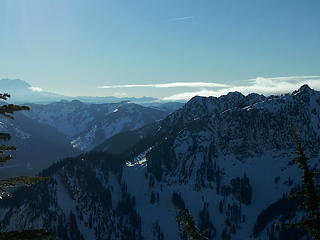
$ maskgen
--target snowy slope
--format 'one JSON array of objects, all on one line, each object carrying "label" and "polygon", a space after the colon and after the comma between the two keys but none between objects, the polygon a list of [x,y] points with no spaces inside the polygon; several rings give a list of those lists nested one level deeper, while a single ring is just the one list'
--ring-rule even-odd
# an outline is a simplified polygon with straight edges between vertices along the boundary
[{"label": "snowy slope", "polygon": [[31,119],[20,113],[13,114],[15,118],[14,120],[2,117],[0,124],[0,132],[8,133],[11,134],[12,139],[4,144],[15,146],[18,150],[11,152],[13,160],[8,161],[4,166],[0,167],[1,178],[16,176],[17,175],[33,175],[57,161],[69,156],[74,156],[80,154],[77,150],[73,148],[69,142],[65,140],[66,137],[55,129],[45,124],[37,122],[36,120]]},{"label": "snowy slope", "polygon": [[64,101],[44,105],[36,104],[30,104],[31,110],[26,113],[27,116],[38,121],[49,125],[55,128],[60,132],[66,135],[73,147],[82,151],[86,151],[90,150],[98,144],[114,135],[123,131],[134,130],[152,122],[164,118],[167,114],[166,112],[151,108],[143,107],[136,104],[125,102],[105,104],[90,104],[75,100],[70,102]]},{"label": "snowy slope", "polygon": [[[285,215],[282,211],[275,212],[276,206],[283,204],[281,197],[299,185],[301,172],[292,162],[295,143],[291,136],[292,127],[296,130],[305,144],[307,154],[311,159],[311,165],[319,169],[320,117],[320,93],[303,85],[298,91],[282,96],[265,97],[255,94],[245,96],[239,93],[233,93],[217,98],[194,97],[184,107],[157,123],[151,132],[144,134],[143,128],[135,131],[135,136],[142,136],[139,142],[136,137],[132,138],[133,144],[129,141],[125,142],[130,148],[117,156],[109,155],[107,147],[104,151],[89,153],[76,158],[66,159],[50,167],[44,174],[53,178],[49,185],[43,184],[32,187],[25,201],[23,190],[17,193],[16,201],[5,200],[1,202],[5,229],[23,229],[27,227],[45,227],[58,234],[59,238],[64,240],[75,239],[98,240],[107,239],[151,239],[158,240],[184,239],[175,220],[180,209],[188,209],[209,239],[230,239],[235,240],[258,239],[288,239],[288,233],[280,227],[275,228],[274,223],[301,217],[302,213]],[[38,200],[35,207],[34,195]],[[129,135],[118,135],[125,137]]]}]

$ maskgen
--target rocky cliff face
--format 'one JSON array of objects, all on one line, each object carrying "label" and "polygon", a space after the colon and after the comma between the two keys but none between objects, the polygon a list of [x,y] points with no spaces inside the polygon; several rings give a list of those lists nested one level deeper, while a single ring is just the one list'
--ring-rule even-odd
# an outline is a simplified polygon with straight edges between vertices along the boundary
[{"label": "rocky cliff face", "polygon": [[[290,239],[296,239],[305,233],[297,232],[293,233],[279,227],[274,227],[274,223],[303,217],[303,212],[296,212],[297,203],[281,198],[299,185],[301,173],[293,163],[294,143],[291,136],[292,129],[296,130],[305,144],[312,166],[319,169],[320,117],[320,92],[311,89],[307,86],[303,86],[291,94],[267,97],[255,94],[244,96],[239,93],[233,93],[217,98],[194,97],[181,109],[171,114],[163,120],[153,125],[131,132],[132,140],[123,141],[129,148],[117,156],[107,154],[113,143],[108,141],[108,147],[99,146],[100,152],[93,152],[70,159],[66,159],[50,167],[44,174],[51,177],[50,184],[43,183],[33,187],[26,192],[24,188],[18,191],[13,199],[2,200],[2,214],[4,218],[5,230],[44,227],[57,234],[60,239],[98,239],[184,239],[175,220],[179,209],[184,208],[188,209],[209,239],[288,239],[289,234],[293,234]],[[113,137],[117,141],[128,134]]]}]

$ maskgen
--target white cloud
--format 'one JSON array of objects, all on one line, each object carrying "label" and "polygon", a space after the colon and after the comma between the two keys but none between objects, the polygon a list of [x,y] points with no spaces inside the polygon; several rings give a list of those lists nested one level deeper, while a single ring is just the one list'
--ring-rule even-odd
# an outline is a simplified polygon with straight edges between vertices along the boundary
[{"label": "white cloud", "polygon": [[180,93],[170,96],[163,98],[165,100],[187,100],[197,95],[202,96],[216,96],[216,97],[227,94],[227,93],[237,91],[243,93],[243,94],[256,93],[267,95],[287,93],[291,92],[298,89],[301,85],[306,84],[315,89],[320,89],[320,76],[289,76],[287,77],[276,77],[272,78],[258,77],[254,79],[250,79],[243,85],[235,85],[227,87],[223,87],[217,90],[211,90],[205,89],[200,91],[196,91]]},{"label": "white cloud", "polygon": [[34,92],[41,92],[44,90],[42,88],[38,87],[29,87],[30,90]]},{"label": "white cloud", "polygon": [[190,20],[194,19],[194,16],[186,16],[184,17],[179,17],[167,19],[165,22],[174,22],[181,21]]},{"label": "white cloud", "polygon": [[207,82],[172,82],[174,83],[155,84],[139,84],[119,85],[109,85],[98,87],[99,88],[111,89],[116,88],[133,88],[140,87],[159,88],[164,88],[183,87],[190,87],[194,88],[205,87],[229,87],[229,85],[219,83]]}]

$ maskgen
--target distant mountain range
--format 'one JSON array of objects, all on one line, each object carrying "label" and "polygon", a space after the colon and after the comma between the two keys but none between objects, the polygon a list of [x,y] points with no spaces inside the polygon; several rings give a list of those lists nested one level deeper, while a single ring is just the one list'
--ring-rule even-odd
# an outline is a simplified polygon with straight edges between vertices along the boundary
[{"label": "distant mountain range", "polygon": [[[160,109],[145,107],[132,103],[125,102],[104,104],[98,104],[84,103],[77,100],[72,101],[63,101],[47,104],[41,104],[29,103],[30,111],[25,111],[15,114],[15,119],[13,120],[2,117],[0,124],[0,132],[7,132],[13,135],[11,144],[17,147],[17,151],[12,152],[14,159],[0,169],[1,176],[29,175],[34,174],[47,167],[53,163],[66,157],[78,155],[82,152],[88,151],[100,144],[106,139],[124,131],[133,130],[140,128],[155,121],[160,120],[167,116],[172,110],[163,111],[159,105],[158,108]],[[167,105],[163,108],[168,109]],[[6,170],[10,167],[10,171]]]},{"label": "distant mountain range", "polygon": [[73,100],[78,100],[83,102],[94,103],[115,103],[119,102],[126,101],[139,104],[148,105],[152,105],[156,106],[165,102],[159,99],[150,97],[135,98],[131,97],[125,98],[119,98],[111,96],[101,97],[80,96],[74,97],[67,96],[49,92],[43,91],[41,89],[33,87],[25,81],[17,79],[0,79],[0,92],[6,92],[13,95],[12,96],[11,102],[18,103],[49,103],[64,100],[72,101]]},{"label": "distant mountain range", "polygon": [[57,130],[50,126],[31,119],[20,113],[16,113],[13,120],[1,117],[0,126],[0,132],[11,133],[12,139],[4,144],[16,146],[17,150],[12,152],[13,160],[8,161],[5,165],[0,167],[0,172],[1,178],[10,177],[20,175],[33,175],[37,173],[41,170],[49,166],[53,163],[64,158],[79,155],[80,151],[74,148],[66,138],[65,135],[57,131]]},{"label": "distant mountain range", "polygon": [[[72,102],[63,101],[47,104],[28,104],[31,110],[23,112],[27,117],[43,124],[49,125],[61,133],[65,135],[73,147],[81,151],[88,151],[105,140],[120,132],[137,129],[158,120],[165,118],[172,110],[163,111],[161,106],[158,106],[158,108],[146,107],[136,104],[127,102],[112,103],[98,104],[84,103],[77,100],[70,101]],[[163,109],[168,109],[165,105]]]},{"label": "distant mountain range", "polygon": [[149,239],[154,240],[186,239],[176,221],[180,209],[188,209],[202,232],[211,240],[246,240],[250,239],[269,240],[291,240],[308,239],[304,231],[288,229],[277,223],[302,219],[305,213],[297,208],[298,202],[283,197],[299,187],[301,180],[301,172],[293,162],[295,145],[291,135],[293,127],[297,131],[305,146],[312,168],[319,170],[320,154],[320,92],[314,90],[305,85],[291,94],[267,97],[256,94],[243,95],[235,92],[219,97],[194,97],[184,106],[161,120],[137,129],[116,134],[101,144],[91,152],[57,162],[41,174],[50,177],[50,182],[42,183],[30,188],[22,188],[14,193],[14,197],[0,201],[4,230],[21,230],[27,228],[46,228],[56,234],[59,240]]}]

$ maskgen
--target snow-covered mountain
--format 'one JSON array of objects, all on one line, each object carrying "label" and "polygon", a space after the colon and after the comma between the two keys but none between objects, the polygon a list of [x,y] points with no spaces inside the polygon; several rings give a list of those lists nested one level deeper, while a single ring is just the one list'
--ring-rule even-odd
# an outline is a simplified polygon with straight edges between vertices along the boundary
[{"label": "snow-covered mountain", "polygon": [[53,128],[47,125],[31,119],[20,113],[16,113],[14,116],[14,120],[3,117],[0,122],[0,132],[10,133],[12,137],[10,141],[3,143],[9,145],[16,146],[17,150],[12,152],[13,160],[8,161],[5,165],[0,167],[1,178],[10,177],[20,175],[34,175],[44,168],[46,168],[55,162],[69,156],[77,156],[80,152],[73,148],[69,142],[65,140],[65,136]]},{"label": "snow-covered mountain", "polygon": [[43,90],[37,87],[33,87],[28,83],[25,81],[18,79],[0,79],[0,92],[3,93],[7,93],[12,94],[10,101],[10,102],[15,103],[36,102],[47,102],[58,101],[62,99],[65,99],[63,95],[61,95],[49,92],[44,91]]},{"label": "snow-covered mountain", "polygon": [[171,113],[183,107],[185,103],[179,102],[170,102],[164,103],[158,102],[157,104],[153,103],[149,105],[145,105],[147,106],[167,112]]},{"label": "snow-covered mountain", "polygon": [[[0,201],[4,223],[4,228],[8,230],[44,227],[57,234],[60,240],[82,239],[91,240],[114,239],[151,239],[158,240],[184,239],[175,220],[179,209],[188,209],[209,239],[237,240],[258,239],[301,239],[301,232],[294,232],[273,224],[288,220],[301,218],[304,213],[295,211],[298,203],[281,198],[299,185],[301,173],[292,160],[295,144],[291,137],[292,129],[296,129],[304,144],[313,166],[319,169],[320,129],[320,92],[311,89],[307,86],[303,86],[291,94],[267,97],[256,94],[246,96],[236,92],[218,98],[212,97],[194,97],[182,108],[171,114],[163,120],[139,129],[114,136],[97,148],[100,152],[93,152],[63,160],[44,171],[43,175],[52,177],[50,183],[42,183],[27,190],[23,188],[16,192],[14,198]],[[127,145],[116,150],[118,157],[108,153],[117,142]]]},{"label": "snow-covered mountain", "polygon": [[115,103],[123,101],[129,101],[138,104],[154,105],[158,105],[163,102],[158,99],[150,97],[143,97],[137,98],[131,97],[127,98],[125,97],[121,98],[110,96],[103,97],[85,96],[78,96],[74,97],[68,96],[46,91],[38,87],[31,86],[28,82],[18,79],[0,79],[0,92],[2,93],[6,92],[7,93],[12,94],[12,99],[11,97],[10,102],[15,103],[41,103],[41,104],[54,102],[64,100],[72,101],[73,100],[79,100],[83,102],[92,103]]},{"label": "snow-covered mountain", "polygon": [[134,130],[161,119],[168,115],[167,112],[152,108],[145,107],[132,103],[126,102],[103,104],[94,104],[84,103],[77,100],[70,101],[62,101],[43,105],[39,104],[29,104],[31,110],[25,113],[27,116],[40,122],[51,126],[67,136],[73,147],[82,151],[88,151],[103,141],[123,131]]}]

